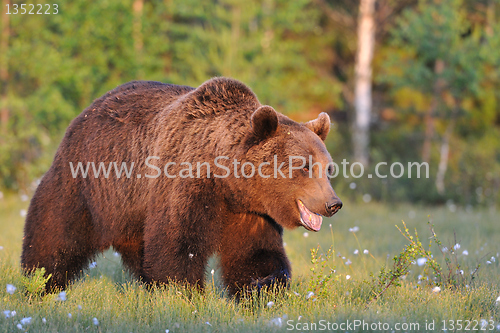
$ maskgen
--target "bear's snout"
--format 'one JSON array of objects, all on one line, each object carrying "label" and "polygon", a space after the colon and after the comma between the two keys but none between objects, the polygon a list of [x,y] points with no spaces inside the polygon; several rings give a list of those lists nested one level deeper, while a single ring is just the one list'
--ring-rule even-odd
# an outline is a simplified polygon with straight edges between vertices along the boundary
[{"label": "bear's snout", "polygon": [[342,201],[338,198],[336,198],[330,202],[325,203],[327,214],[328,212],[328,216],[330,216],[334,215],[337,211],[341,209],[343,205]]}]

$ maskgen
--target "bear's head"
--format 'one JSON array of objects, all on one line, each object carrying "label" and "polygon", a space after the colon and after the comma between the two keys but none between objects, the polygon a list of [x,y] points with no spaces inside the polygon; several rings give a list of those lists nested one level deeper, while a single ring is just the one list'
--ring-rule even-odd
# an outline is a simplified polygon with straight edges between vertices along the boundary
[{"label": "bear's head", "polygon": [[330,129],[330,117],[325,113],[321,113],[318,118],[303,124],[298,123],[279,113],[269,106],[260,106],[253,113],[250,120],[251,124],[251,129],[247,136],[247,147],[245,159],[256,167],[256,174],[247,185],[248,196],[252,202],[248,203],[256,213],[270,218],[283,227],[291,229],[300,226],[312,231],[319,231],[322,223],[322,216],[333,216],[342,206],[342,202],[337,196],[331,185],[328,175],[332,175],[334,165],[324,143],[326,137]]}]

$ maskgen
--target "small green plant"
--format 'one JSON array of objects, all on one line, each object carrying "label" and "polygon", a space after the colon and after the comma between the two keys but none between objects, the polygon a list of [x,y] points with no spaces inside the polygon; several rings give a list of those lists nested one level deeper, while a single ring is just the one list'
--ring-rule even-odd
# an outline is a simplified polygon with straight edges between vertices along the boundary
[{"label": "small green plant", "polygon": [[29,276],[22,276],[21,283],[31,298],[36,298],[41,296],[45,291],[46,284],[51,277],[52,273],[45,276],[45,268],[41,267],[43,268],[38,268],[32,272]]},{"label": "small green plant", "polygon": [[416,232],[414,237],[410,234],[404,222],[403,223],[405,232],[403,233],[400,228],[396,226],[400,231],[411,243],[405,247],[403,251],[393,258],[393,265],[392,269],[388,269],[384,266],[376,277],[372,276],[372,292],[374,296],[369,300],[367,306],[382,296],[387,289],[392,286],[401,286],[400,279],[408,274],[411,264],[416,261],[417,256],[422,256],[428,258],[432,261],[434,260],[431,255],[431,253],[425,250],[418,238],[418,234]]},{"label": "small green plant", "polygon": [[308,290],[313,292],[317,297],[321,297],[328,296],[328,285],[331,280],[335,278],[335,268],[329,265],[331,260],[332,260],[334,253],[333,247],[330,247],[326,254],[319,254],[319,248],[311,249],[311,262],[314,266],[311,268],[312,276],[309,282]]},{"label": "small green plant", "polygon": [[[419,238],[416,229],[413,237],[403,220],[403,231],[397,224],[396,227],[400,232],[409,242],[401,253],[393,258],[394,263],[392,269],[387,270],[384,266],[376,277],[372,276],[372,292],[374,295],[369,301],[367,306],[380,297],[390,286],[401,286],[401,279],[407,275],[412,264],[414,264],[417,258],[424,258],[424,276],[429,275],[430,271],[434,274],[433,279],[428,279],[430,284],[449,289],[455,289],[461,287],[466,286],[467,282],[458,260],[455,249],[452,245],[450,250],[443,246],[429,221],[428,224],[432,235],[429,244],[428,249],[425,249]],[[441,266],[435,259],[431,251],[432,241],[437,245],[444,259],[448,271],[444,271]],[[472,273],[469,283],[471,283],[479,269],[480,265],[478,264]],[[455,235],[455,244],[457,244],[456,239]]]},{"label": "small green plant", "polygon": [[458,260],[457,254],[455,246],[458,244],[455,236],[454,246],[450,246],[450,248],[444,247],[434,231],[434,227],[429,221],[428,223],[432,235],[431,239],[436,243],[444,259],[447,271],[440,270],[435,270],[436,278],[437,282],[444,287],[453,289],[460,288],[472,283],[475,278],[480,268],[480,264],[477,264],[475,268],[472,272],[468,280]]},{"label": "small green plant", "polygon": [[416,229],[415,232],[415,236],[411,235],[411,234],[404,221],[401,221],[404,227],[403,232],[396,224],[396,227],[405,238],[410,242],[410,246],[413,250],[413,262],[417,257],[425,258],[424,271],[425,275],[429,274],[428,273],[429,269],[433,271],[436,276],[440,276],[442,271],[441,267],[437,261],[435,260],[431,251],[432,242],[435,238],[431,238],[429,244],[428,249],[425,249],[419,238]]}]

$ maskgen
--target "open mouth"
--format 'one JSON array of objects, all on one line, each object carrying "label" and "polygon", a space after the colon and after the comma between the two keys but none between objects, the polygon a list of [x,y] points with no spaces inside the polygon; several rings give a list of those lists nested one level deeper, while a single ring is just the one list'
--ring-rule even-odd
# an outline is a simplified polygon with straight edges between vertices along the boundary
[{"label": "open mouth", "polygon": [[301,200],[297,200],[297,202],[300,214],[300,219],[303,226],[307,229],[313,231],[319,231],[321,227],[322,221],[322,216],[318,214],[312,212],[303,204]]}]

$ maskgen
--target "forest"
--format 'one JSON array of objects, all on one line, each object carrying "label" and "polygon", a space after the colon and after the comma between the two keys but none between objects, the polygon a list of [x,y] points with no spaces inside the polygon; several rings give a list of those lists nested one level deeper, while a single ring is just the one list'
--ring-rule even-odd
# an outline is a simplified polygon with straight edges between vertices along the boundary
[{"label": "forest", "polygon": [[[500,203],[500,0],[76,0],[59,2],[2,0],[0,23],[0,332],[239,332],[330,331],[368,332],[500,331],[500,229],[498,208]],[[325,111],[333,124],[324,144],[339,168],[331,183],[344,206],[333,216],[324,218],[320,232],[302,228],[287,231],[266,215],[290,261],[293,272],[286,289],[276,285],[252,290],[237,300],[228,295],[220,253],[211,253],[204,272],[205,289],[191,288],[183,282],[151,285],[131,274],[122,263],[131,259],[113,247],[92,258],[64,290],[47,291],[48,275],[45,266],[23,275],[20,260],[28,223],[39,217],[31,212],[43,204],[29,203],[42,177],[48,171],[69,123],[95,100],[113,88],[133,80],[148,80],[196,87],[217,76],[233,77],[251,87],[262,103],[298,122],[308,122]],[[91,225],[73,229],[77,219],[67,218],[66,224],[49,229],[42,219],[31,229],[45,232],[43,239],[52,247],[65,243],[79,254],[86,246],[73,235],[96,233],[99,217]],[[76,209],[58,199],[68,192],[58,191],[49,206],[46,221],[63,221],[59,209]],[[246,229],[262,244],[271,242],[256,223]],[[169,232],[180,224],[164,215],[158,234]],[[198,246],[179,237],[189,250],[184,266],[189,267]],[[119,246],[135,248],[137,257],[143,256],[142,243],[126,241]],[[106,226],[119,229],[123,222],[108,215]],[[207,214],[200,204],[186,205],[201,216]],[[160,253],[174,249],[167,240],[159,245]],[[254,258],[269,255],[258,246]],[[189,226],[204,221],[181,218]],[[71,251],[53,250],[62,259]],[[169,267],[159,254],[156,265]],[[265,265],[255,260],[255,272]],[[109,206],[104,215],[121,208]],[[420,176],[410,165],[420,165]],[[222,196],[217,189],[209,196]],[[238,237],[233,244],[242,247]],[[142,234],[134,229],[122,231]]]},{"label": "forest", "polygon": [[[0,191],[29,195],[50,165],[58,145],[69,122],[95,99],[114,87],[132,80],[152,80],[196,87],[214,76],[228,76],[242,81],[252,88],[262,102],[298,121],[308,121],[324,111],[330,115],[334,126],[326,142],[334,161],[360,161],[371,174],[378,162],[394,163],[425,162],[429,163],[429,178],[410,178],[407,171],[399,178],[338,177],[332,180],[337,193],[354,201],[366,200],[494,207],[500,203],[500,5],[498,0],[361,0],[219,0],[215,1],[133,0],[73,1],[56,4],[2,0],[0,55]],[[40,3],[52,9],[50,14],[28,13]]]}]

